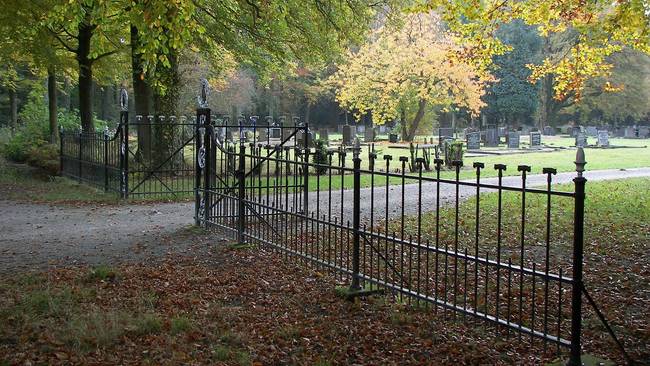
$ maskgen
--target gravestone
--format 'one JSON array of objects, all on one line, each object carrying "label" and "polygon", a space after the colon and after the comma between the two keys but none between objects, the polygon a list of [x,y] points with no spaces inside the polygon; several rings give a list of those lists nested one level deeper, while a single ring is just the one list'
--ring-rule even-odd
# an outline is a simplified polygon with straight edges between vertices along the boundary
[{"label": "gravestone", "polygon": [[318,131],[319,137],[320,140],[329,141],[329,133],[327,129],[322,129]]},{"label": "gravestone", "polygon": [[580,133],[584,133],[582,131],[582,128],[579,126],[575,126],[571,128],[571,137],[578,137],[576,136]]},{"label": "gravestone", "polygon": [[379,132],[380,134],[384,134],[388,132],[388,127],[385,125],[380,125],[379,128]]},{"label": "gravestone", "polygon": [[353,143],[354,139],[356,136],[356,130],[355,126],[349,125],[344,125],[343,128],[343,145],[350,145]]},{"label": "gravestone", "polygon": [[598,130],[596,126],[587,126],[586,128],[586,132],[587,136],[592,137],[596,137],[598,134]]},{"label": "gravestone", "polygon": [[363,134],[365,133],[366,127],[365,125],[360,125],[356,126],[356,129],[358,133]]},{"label": "gravestone", "polygon": [[282,134],[281,131],[283,129],[275,127],[277,128],[271,128],[270,131],[270,138],[276,139],[280,139]]},{"label": "gravestone", "polygon": [[399,138],[398,134],[394,133],[389,133],[389,142],[392,143],[397,143]]},{"label": "gravestone", "polygon": [[508,134],[508,148],[511,149],[519,149],[520,141],[520,136],[518,131],[510,131]]},{"label": "gravestone", "polygon": [[443,140],[445,138],[453,138],[454,136],[454,129],[452,128],[439,128],[438,131],[439,140]]},{"label": "gravestone", "polygon": [[624,137],[627,138],[636,138],[636,129],[633,127],[626,127],[624,131]]},{"label": "gravestone", "polygon": [[643,127],[639,127],[639,132],[638,134],[640,138],[649,138],[650,136],[650,128],[645,126],[641,126]]},{"label": "gravestone", "polygon": [[507,127],[499,127],[498,130],[498,136],[499,138],[508,136],[508,134]]},{"label": "gravestone", "polygon": [[555,134],[555,128],[554,128],[550,126],[545,126],[543,129],[543,135],[548,136],[554,136]]},{"label": "gravestone", "polygon": [[578,147],[583,147],[587,146],[587,137],[585,133],[579,132],[575,137],[575,146]]},{"label": "gravestone", "polygon": [[499,139],[497,129],[493,128],[486,130],[485,139],[485,146],[490,147],[494,147],[498,146],[499,142]]},{"label": "gravestone", "polygon": [[364,142],[369,143],[373,142],[375,141],[376,133],[374,128],[366,128],[364,132]]},{"label": "gravestone", "polygon": [[467,134],[466,132],[466,137],[467,149],[470,150],[476,150],[480,149],[480,132],[468,132]]},{"label": "gravestone", "polygon": [[609,145],[609,134],[607,130],[599,130],[597,133],[597,145],[603,147],[608,147]]},{"label": "gravestone", "polygon": [[534,131],[536,132],[530,132],[530,147],[533,148],[540,148],[541,146],[541,136],[542,136],[540,132]]}]

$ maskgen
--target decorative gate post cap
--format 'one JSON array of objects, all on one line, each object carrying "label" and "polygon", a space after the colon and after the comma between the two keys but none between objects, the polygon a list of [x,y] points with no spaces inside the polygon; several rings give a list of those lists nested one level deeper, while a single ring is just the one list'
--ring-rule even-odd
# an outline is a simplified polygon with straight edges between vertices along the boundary
[{"label": "decorative gate post cap", "polygon": [[200,81],[200,90],[199,94],[197,98],[198,104],[200,108],[207,108],[208,106],[209,84],[207,80],[208,79],[202,78]]},{"label": "decorative gate post cap", "polygon": [[575,163],[576,167],[576,172],[578,173],[578,177],[582,177],[585,170],[585,168],[584,168],[587,163],[585,157],[584,149],[580,146],[577,150]]},{"label": "decorative gate post cap", "polygon": [[120,105],[121,111],[125,111],[124,112],[128,111],[128,94],[125,88],[121,88],[120,93]]}]

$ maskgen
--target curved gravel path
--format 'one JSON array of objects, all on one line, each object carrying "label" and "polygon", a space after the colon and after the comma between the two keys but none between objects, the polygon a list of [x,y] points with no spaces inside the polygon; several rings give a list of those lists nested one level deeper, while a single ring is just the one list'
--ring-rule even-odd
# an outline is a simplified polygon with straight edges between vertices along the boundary
[{"label": "curved gravel path", "polygon": [[[145,261],[151,258],[172,253],[192,253],[192,247],[198,239],[204,247],[219,239],[204,234],[200,240],[188,229],[193,223],[193,203],[158,203],[154,204],[105,206],[87,205],[81,206],[22,203],[0,199],[0,272],[41,268],[56,265],[110,263],[118,261]],[[585,172],[585,176],[592,181],[650,176],[650,168]],[[344,220],[351,219],[351,207],[352,191],[346,190],[341,198],[341,191],[332,192],[332,211],[335,216],[340,216],[342,198]],[[392,186],[389,190],[389,216],[401,214],[401,186]],[[405,185],[406,206],[404,211],[409,214],[417,213],[417,185]],[[425,183],[423,187],[423,212],[435,209],[435,183]],[[376,202],[374,217],[384,217],[385,187],[376,187],[374,191]],[[369,218],[370,202],[370,188],[361,190],[362,211],[364,218]],[[455,196],[454,185],[441,184],[441,202],[451,202]],[[546,177],[543,175],[529,175],[528,186],[546,185]],[[554,177],[554,183],[568,183],[575,177],[575,173],[560,173]],[[522,183],[520,177],[503,177],[504,186],[518,186]],[[462,199],[472,196],[475,192],[474,188],[461,186],[459,192]],[[327,195],[321,195],[320,209],[322,214],[327,212]],[[316,209],[316,193],[310,193],[310,209]],[[482,179],[482,183],[496,184],[496,178]]]}]

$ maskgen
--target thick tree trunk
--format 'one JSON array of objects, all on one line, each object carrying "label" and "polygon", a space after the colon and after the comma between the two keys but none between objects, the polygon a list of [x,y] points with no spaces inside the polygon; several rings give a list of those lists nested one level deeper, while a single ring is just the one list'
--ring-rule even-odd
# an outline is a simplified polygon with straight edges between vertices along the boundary
[{"label": "thick tree trunk", "polygon": [[71,91],[72,89],[71,80],[69,76],[65,76],[64,82],[63,93],[63,100],[62,107],[68,111],[72,110],[71,109]]},{"label": "thick tree trunk", "polygon": [[421,99],[418,104],[418,110],[414,118],[409,127],[408,133],[406,139],[409,143],[413,141],[418,129],[419,125],[421,121],[424,116],[426,107],[426,100]]},{"label": "thick tree trunk", "polygon": [[17,94],[15,89],[9,88],[10,110],[10,126],[13,132],[16,128],[17,127],[18,115],[18,107]]},{"label": "thick tree trunk", "polygon": [[48,105],[49,121],[50,143],[55,144],[58,139],[58,134],[57,132],[58,128],[57,103],[58,99],[57,96],[56,77],[55,66],[48,67]]},{"label": "thick tree trunk", "polygon": [[131,26],[130,30],[131,34],[132,79],[134,92],[135,110],[136,116],[142,116],[141,120],[142,124],[137,125],[138,145],[138,156],[142,159],[146,161],[150,160],[151,156],[151,126],[147,124],[148,122],[147,116],[152,115],[153,111],[151,110],[153,93],[152,88],[146,80],[143,68],[143,61],[141,56],[138,52],[139,43],[140,45],[138,30],[135,26]]},{"label": "thick tree trunk", "polygon": [[78,41],[77,58],[79,69],[79,107],[82,130],[86,132],[94,132],[93,109],[93,105],[92,101],[93,93],[92,59],[90,57],[91,38],[93,34],[94,28],[90,23],[90,12],[87,12],[88,15],[78,24]]},{"label": "thick tree trunk", "polygon": [[[153,159],[156,164],[160,163],[168,158],[169,156],[178,146],[174,146],[174,138],[176,134],[176,126],[170,125],[170,116],[177,116],[180,86],[180,74],[178,68],[178,61],[177,56],[172,49],[168,56],[170,63],[170,67],[166,68],[159,64],[158,72],[159,78],[165,87],[165,94],[155,91],[153,96],[154,108],[157,114],[153,128],[153,139],[152,143],[154,154]],[[179,159],[170,159],[171,164],[177,164]],[[164,123],[161,123],[161,117],[165,117]]]}]

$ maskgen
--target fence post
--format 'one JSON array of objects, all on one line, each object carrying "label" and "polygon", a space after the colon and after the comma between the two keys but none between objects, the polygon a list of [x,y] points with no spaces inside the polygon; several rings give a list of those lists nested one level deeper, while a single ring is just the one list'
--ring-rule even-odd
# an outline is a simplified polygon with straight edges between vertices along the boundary
[{"label": "fence post", "polygon": [[583,276],[583,252],[584,230],[584,210],[586,178],[583,177],[584,167],[586,163],[584,151],[580,146],[577,151],[575,163],[576,167],[577,177],[573,180],[575,184],[574,213],[574,232],[573,255],[572,307],[571,332],[571,343],[570,356],[568,366],[578,366],[582,365],[581,358],[581,323],[582,313],[581,308],[582,300]]},{"label": "fence post", "polygon": [[128,93],[123,87],[120,92],[120,106],[121,110],[120,115],[120,125],[122,128],[122,139],[120,148],[121,150],[121,166],[122,198],[127,199],[129,194],[128,179],[129,168],[128,164],[129,158],[129,140],[128,117]]},{"label": "fence post", "polygon": [[211,201],[211,169],[210,171],[211,163],[211,154],[212,150],[211,143],[212,138],[211,134],[212,132],[210,128],[211,124],[211,120],[210,109],[206,108],[201,108],[202,127],[204,128],[204,132],[203,137],[204,139],[202,148],[204,153],[203,180],[204,187],[203,204],[204,205],[203,214],[204,226],[207,227],[210,213]]},{"label": "fence post", "polygon": [[104,130],[103,138],[104,148],[104,191],[107,192],[108,190],[108,181],[109,183],[108,174],[108,148],[109,134],[107,126]]},{"label": "fence post", "polygon": [[245,243],[244,235],[245,221],[245,152],[246,148],[243,142],[240,142],[239,158],[237,174],[238,186],[238,209],[237,232],[237,244],[241,245]]},{"label": "fence post", "polygon": [[361,150],[359,141],[357,138],[355,142],[355,147],[353,151],[353,233],[352,280],[350,291],[354,292],[361,290],[359,274],[360,270],[360,207],[360,178],[361,160],[359,156]]},{"label": "fence post", "polygon": [[310,150],[309,143],[310,145],[309,131],[308,124],[305,124],[304,131],[304,162],[305,162],[303,174],[304,178],[303,179],[303,199],[304,201],[303,206],[304,210],[305,218],[309,218],[309,199],[308,195],[309,189],[309,160]]}]

